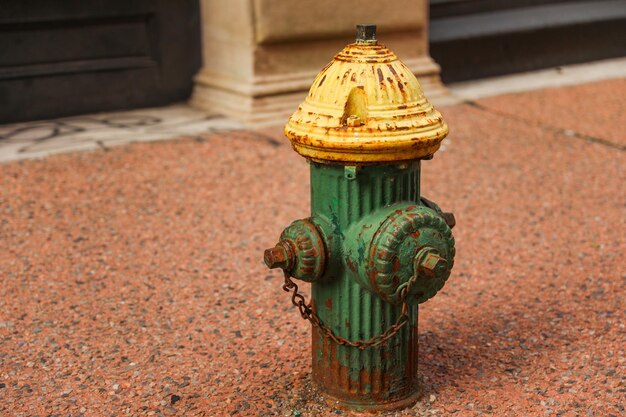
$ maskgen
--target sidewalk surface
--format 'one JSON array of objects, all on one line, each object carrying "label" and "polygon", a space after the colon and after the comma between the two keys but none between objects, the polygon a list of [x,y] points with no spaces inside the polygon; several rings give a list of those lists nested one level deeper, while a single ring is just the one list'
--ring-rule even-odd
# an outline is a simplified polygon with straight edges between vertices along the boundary
[{"label": "sidewalk surface", "polygon": [[[281,288],[281,273],[265,269],[261,256],[290,221],[309,215],[308,164],[293,152],[277,130],[260,132],[231,131],[190,139],[132,145],[0,164],[0,416],[288,416],[354,415],[343,411],[325,409],[310,384],[310,325],[301,319]],[[425,393],[421,403],[396,415],[477,416],[624,416],[626,400],[625,209],[626,79],[489,98],[441,109],[452,130],[443,150],[423,164],[423,194],[456,214],[457,257],[451,278],[440,294],[420,307],[419,370]]]}]

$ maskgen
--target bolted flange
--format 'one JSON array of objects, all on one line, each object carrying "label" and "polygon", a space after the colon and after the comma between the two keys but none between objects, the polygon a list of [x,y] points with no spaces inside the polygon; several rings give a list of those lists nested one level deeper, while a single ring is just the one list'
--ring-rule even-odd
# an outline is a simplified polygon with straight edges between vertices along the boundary
[{"label": "bolted flange", "polygon": [[456,224],[456,220],[454,214],[450,212],[443,212],[437,204],[430,200],[422,196],[420,199],[422,204],[431,209],[437,212],[444,220],[447,225],[452,229],[453,229]]},{"label": "bolted flange", "polygon": [[409,289],[407,300],[411,304],[424,302],[434,296],[444,285],[449,276],[454,260],[455,249],[450,227],[443,218],[440,211],[423,205],[406,204],[402,203],[388,208],[365,218],[350,234],[358,236],[353,242],[348,243],[346,264],[357,281],[390,303],[398,305],[402,303],[404,292]]}]

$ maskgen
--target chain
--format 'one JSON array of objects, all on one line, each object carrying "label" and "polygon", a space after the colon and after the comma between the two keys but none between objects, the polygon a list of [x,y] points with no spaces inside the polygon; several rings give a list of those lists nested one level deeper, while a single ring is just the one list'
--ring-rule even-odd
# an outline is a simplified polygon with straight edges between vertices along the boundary
[{"label": "chain", "polygon": [[332,330],[322,323],[319,317],[312,308],[310,303],[306,303],[305,298],[298,291],[298,285],[292,281],[288,272],[284,271],[285,280],[282,289],[287,292],[291,292],[291,300],[294,306],[298,308],[302,318],[308,320],[316,327],[337,344],[345,346],[354,347],[363,350],[369,347],[376,347],[383,344],[393,337],[409,322],[408,307],[406,299],[411,287],[415,281],[415,276],[410,279],[406,285],[400,291],[400,298],[402,301],[402,306],[401,313],[396,323],[391,326],[383,333],[366,340],[351,341],[335,334]]}]

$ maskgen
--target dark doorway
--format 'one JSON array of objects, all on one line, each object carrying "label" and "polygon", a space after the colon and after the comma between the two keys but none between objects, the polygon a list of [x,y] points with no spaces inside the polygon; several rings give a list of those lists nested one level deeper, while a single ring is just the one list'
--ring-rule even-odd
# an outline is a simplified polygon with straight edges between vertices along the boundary
[{"label": "dark doorway", "polygon": [[60,1],[39,0],[3,0],[0,12],[0,123],[23,121],[103,111],[162,105],[187,99],[191,92],[193,76],[201,66],[199,6],[198,0],[67,0]]},{"label": "dark doorway", "polygon": [[430,0],[430,49],[432,57],[441,65],[443,82],[452,82],[611,58],[626,56],[626,0],[569,0]]}]

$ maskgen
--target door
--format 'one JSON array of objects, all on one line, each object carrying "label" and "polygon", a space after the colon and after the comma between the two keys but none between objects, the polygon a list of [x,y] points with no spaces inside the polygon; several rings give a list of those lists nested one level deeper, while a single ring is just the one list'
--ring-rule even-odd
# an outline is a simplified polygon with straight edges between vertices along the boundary
[{"label": "door", "polygon": [[198,0],[65,0],[61,1],[39,0],[3,0],[0,12],[0,123],[41,119],[103,111],[162,105],[187,99],[191,92],[193,76],[201,66]]},{"label": "door", "polygon": [[442,66],[442,77],[445,82],[458,81],[617,57],[626,56],[626,0],[430,0],[430,55]]}]

